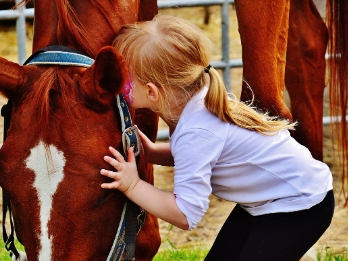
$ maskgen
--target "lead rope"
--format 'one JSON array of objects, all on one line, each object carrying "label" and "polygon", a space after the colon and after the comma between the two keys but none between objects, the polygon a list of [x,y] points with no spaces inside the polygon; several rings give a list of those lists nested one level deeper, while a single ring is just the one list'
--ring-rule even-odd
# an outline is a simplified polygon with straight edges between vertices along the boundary
[{"label": "lead rope", "polygon": [[[11,206],[10,199],[6,192],[2,189],[2,211],[3,213],[2,218],[3,240],[5,244],[5,247],[12,259],[13,260],[17,260],[21,257],[14,243],[14,226]],[[7,101],[9,102],[3,106],[1,110],[1,114],[4,119],[3,141],[4,143],[7,137],[7,133],[10,123],[11,118],[12,106],[11,101]],[[5,223],[6,223],[7,212],[9,214],[10,230],[10,234],[7,234]]]}]

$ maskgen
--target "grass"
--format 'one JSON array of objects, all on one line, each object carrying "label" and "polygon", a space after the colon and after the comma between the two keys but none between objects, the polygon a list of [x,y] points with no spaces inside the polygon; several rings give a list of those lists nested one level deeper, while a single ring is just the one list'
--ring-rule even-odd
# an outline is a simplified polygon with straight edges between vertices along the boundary
[{"label": "grass", "polygon": [[[180,249],[173,248],[165,249],[159,252],[152,261],[165,261],[169,260],[186,261],[203,261],[208,252],[208,249],[194,247],[192,248],[178,248]],[[330,248],[327,248],[323,251],[317,253],[317,261],[348,261],[348,254],[347,250],[340,252],[335,251]]]},{"label": "grass", "polygon": [[339,251],[341,252],[335,251],[329,247],[325,247],[327,248],[321,252],[317,253],[317,260],[320,261],[348,261],[348,254],[347,250]]},{"label": "grass", "polygon": [[195,261],[204,260],[204,259],[207,254],[209,250],[205,248],[198,246],[194,246],[194,245],[186,247],[178,248],[170,241],[169,236],[173,228],[173,225],[170,225],[170,226],[167,233],[162,240],[162,245],[167,244],[165,245],[169,245],[169,247],[159,251],[154,258],[153,261],[165,261],[169,260],[188,261]]},{"label": "grass", "polygon": [[[5,249],[5,245],[2,239],[0,239],[0,260],[3,261],[12,261],[11,256],[10,258],[9,252]],[[17,250],[22,251],[24,252],[24,248],[16,239],[15,243],[15,247],[16,245]]]},{"label": "grass", "polygon": [[162,250],[154,257],[153,261],[166,261],[170,260],[185,261],[197,261],[204,260],[204,259],[208,252],[208,249],[204,249],[199,247],[193,247],[191,248],[183,248],[173,249],[173,248]]},{"label": "grass", "polygon": [[[208,249],[205,249],[193,247],[193,248],[166,249],[159,252],[152,261],[165,261],[169,260],[186,261],[203,261],[208,252]],[[348,254],[347,250],[339,252],[335,251],[330,248],[327,248],[323,251],[317,253],[317,261],[348,261]]]},{"label": "grass", "polygon": [[[153,261],[169,261],[167,260],[176,261],[203,261],[209,250],[205,247],[197,246],[191,245],[193,246],[183,247],[177,248],[169,241],[167,236],[162,240],[162,243],[167,242],[170,246],[170,247],[160,250],[154,258]],[[348,261],[348,250],[336,251],[327,246],[323,251],[317,253],[317,261]],[[4,242],[0,238],[0,261],[11,261],[9,254],[5,249]],[[16,240],[15,244],[17,249],[24,252],[24,247]],[[168,236],[170,231],[167,234]]]},{"label": "grass", "polygon": [[[195,261],[204,260],[204,259],[208,252],[208,249],[204,249],[199,247],[181,248],[178,248],[172,247],[159,252],[158,253],[153,260],[154,261],[166,261],[170,260],[187,261]],[[11,259],[9,255],[9,253],[5,248],[5,247],[4,243],[2,239],[0,239],[0,260],[3,261],[11,261]],[[18,250],[23,251],[24,251],[24,247],[17,241],[16,242],[16,246]]]}]

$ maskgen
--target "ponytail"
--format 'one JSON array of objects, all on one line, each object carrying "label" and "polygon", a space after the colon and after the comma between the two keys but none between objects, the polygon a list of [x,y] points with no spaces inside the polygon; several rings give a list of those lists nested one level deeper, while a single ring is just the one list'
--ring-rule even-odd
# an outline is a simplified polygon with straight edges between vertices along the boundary
[{"label": "ponytail", "polygon": [[249,105],[238,100],[234,97],[230,99],[221,77],[219,73],[214,68],[210,68],[207,73],[210,75],[210,85],[205,100],[205,106],[209,111],[219,117],[223,121],[235,124],[243,128],[258,132],[265,135],[272,135],[284,129],[293,130],[297,123],[290,123],[288,120],[270,116],[266,113],[262,113],[252,106],[252,101]]}]

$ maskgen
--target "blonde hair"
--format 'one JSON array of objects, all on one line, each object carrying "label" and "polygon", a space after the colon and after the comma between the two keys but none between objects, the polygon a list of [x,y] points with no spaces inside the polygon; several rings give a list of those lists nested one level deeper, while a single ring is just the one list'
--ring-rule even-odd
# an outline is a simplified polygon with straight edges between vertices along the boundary
[{"label": "blonde hair", "polygon": [[[160,103],[161,108],[165,108],[165,104],[175,102],[179,105],[185,104],[205,85],[210,85],[205,100],[205,105],[208,110],[219,117],[223,121],[235,124],[241,127],[259,132],[263,134],[270,135],[283,129],[293,129],[295,124],[257,111],[251,104],[246,104],[235,99],[230,99],[220,74],[213,68],[209,68],[208,73],[204,72],[210,60],[211,41],[193,24],[183,19],[167,15],[158,15],[151,21],[141,22],[123,26],[113,44],[116,49],[124,56],[137,80],[145,84],[151,82],[161,88]],[[175,94],[179,99],[172,101],[166,101],[166,97],[174,97],[168,94]]]}]

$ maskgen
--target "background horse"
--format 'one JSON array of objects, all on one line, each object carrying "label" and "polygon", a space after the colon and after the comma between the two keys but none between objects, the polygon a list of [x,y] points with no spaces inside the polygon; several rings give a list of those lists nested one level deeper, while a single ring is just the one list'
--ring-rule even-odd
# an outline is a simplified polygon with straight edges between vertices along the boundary
[{"label": "background horse", "polygon": [[[87,69],[79,66],[39,66],[33,65],[21,66],[0,57],[0,92],[12,101],[12,117],[6,140],[0,151],[0,184],[11,200],[15,221],[17,238],[24,245],[29,261],[67,260],[106,260],[116,235],[125,199],[124,195],[116,190],[102,190],[100,184],[108,180],[99,174],[100,169],[108,167],[103,160],[103,156],[108,154],[108,146],[113,146],[122,152],[120,119],[115,103],[115,96],[128,76],[125,63],[112,47],[106,47],[98,52],[104,45],[110,45],[119,29],[123,24],[151,18],[157,13],[157,2],[152,0],[134,1],[75,0],[70,2],[65,0],[35,0],[33,52],[50,45],[63,45],[74,49],[94,59],[94,64]],[[137,237],[137,244],[135,254],[136,260],[151,260],[157,251],[160,244],[157,218],[148,214],[143,227]],[[157,118],[146,110],[138,113],[135,123],[154,140],[157,128]],[[139,175],[145,180],[153,184],[153,175],[152,166],[146,163],[142,154],[138,162]]]},{"label": "background horse", "polygon": [[[298,126],[293,134],[296,140],[308,148],[316,159],[323,160],[323,103],[324,89],[326,85],[325,78],[326,63],[325,56],[328,39],[328,30],[325,23],[312,0],[285,0],[277,1],[267,0],[263,1],[237,0],[235,2],[242,47],[243,69],[243,76],[246,82],[242,88],[241,99],[245,101],[251,100],[252,96],[249,85],[255,98],[255,105],[273,115],[298,121]],[[342,118],[341,129],[338,133],[338,144],[342,151],[343,180],[347,174],[344,166],[348,163],[346,122],[345,118],[347,105],[347,79],[342,85],[339,93],[336,88],[338,80],[335,81],[337,72],[332,69],[330,77],[330,91],[331,95],[330,106],[333,115],[338,115]],[[342,21],[347,14],[347,7],[344,12],[341,7],[348,5],[342,0],[329,0],[340,6],[341,18],[337,16],[338,12],[331,14],[331,23],[335,21]],[[284,96],[284,89],[285,85],[288,91],[291,103],[290,110],[285,103]],[[330,30],[330,39],[346,39],[332,36],[339,30]],[[344,77],[347,78],[347,70],[340,70],[345,73]],[[338,49],[339,53],[343,53],[343,50]],[[334,59],[329,60],[335,64]],[[340,63],[346,65],[346,61]]]},{"label": "background horse", "polygon": [[[346,115],[348,111],[348,33],[348,3],[344,0],[327,0],[327,22],[329,31],[328,60],[330,79],[329,77],[330,95],[330,112],[332,116],[338,116],[343,123],[339,125],[335,125],[334,133],[337,133],[340,151],[343,155],[342,159],[343,173],[346,173],[342,177],[342,181],[343,185],[346,185],[348,173],[347,174],[348,156],[348,136]],[[348,202],[346,199],[346,206]]]}]

